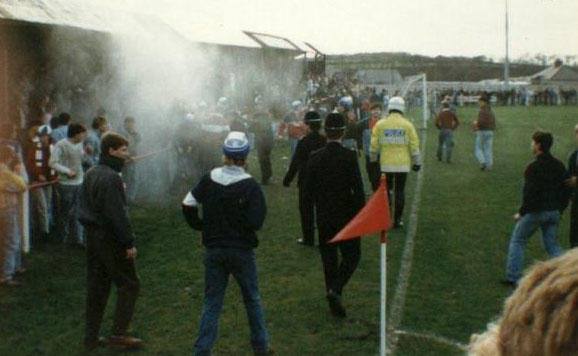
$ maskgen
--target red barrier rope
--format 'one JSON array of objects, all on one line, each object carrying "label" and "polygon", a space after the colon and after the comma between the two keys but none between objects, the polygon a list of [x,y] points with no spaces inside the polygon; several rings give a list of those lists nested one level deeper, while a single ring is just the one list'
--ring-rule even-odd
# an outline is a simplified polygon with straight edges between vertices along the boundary
[{"label": "red barrier rope", "polygon": [[28,190],[32,190],[55,184],[59,181],[57,179],[55,180],[45,182],[41,182],[35,183],[28,185]]}]

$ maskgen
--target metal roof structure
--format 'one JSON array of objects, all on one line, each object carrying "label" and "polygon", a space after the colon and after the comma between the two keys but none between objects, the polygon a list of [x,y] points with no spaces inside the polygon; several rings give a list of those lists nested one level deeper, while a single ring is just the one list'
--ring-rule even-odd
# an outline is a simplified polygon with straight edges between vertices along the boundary
[{"label": "metal roof structure", "polygon": [[[109,9],[103,6],[98,6],[63,0],[0,0],[0,19],[29,23],[77,28],[92,31],[123,34],[154,36],[161,31],[171,31],[176,35],[190,42],[250,48],[271,48],[302,53],[306,52],[289,39],[274,35],[230,29],[223,26],[205,23],[199,23],[181,24],[172,22],[166,22],[154,15],[145,15],[129,12]],[[307,43],[308,49],[313,47]]]},{"label": "metal roof structure", "polygon": [[269,34],[253,32],[249,31],[243,31],[244,33],[265,48],[272,48],[293,51],[297,53],[302,53],[307,52],[301,48],[293,42],[287,38],[282,37]]},{"label": "metal roof structure", "polygon": [[184,24],[170,23],[169,26],[182,36],[189,41],[193,42],[213,44],[226,46],[230,46],[250,48],[262,48],[262,46],[244,33],[244,32],[224,27],[211,24]]}]

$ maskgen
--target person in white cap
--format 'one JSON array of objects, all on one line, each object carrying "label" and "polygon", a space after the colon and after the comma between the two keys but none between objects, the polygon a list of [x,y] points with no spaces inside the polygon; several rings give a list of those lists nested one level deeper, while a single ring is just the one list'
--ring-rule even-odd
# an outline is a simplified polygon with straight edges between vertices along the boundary
[{"label": "person in white cap", "polygon": [[[266,204],[264,195],[258,183],[245,170],[246,162],[250,149],[249,141],[243,132],[230,132],[223,143],[224,166],[214,169],[206,175],[201,180],[186,196],[182,204],[183,213],[186,221],[195,230],[202,231],[202,241],[206,249],[205,258],[205,295],[199,335],[195,343],[194,355],[209,355],[217,338],[218,322],[229,277],[232,274],[239,286],[243,297],[251,331],[251,342],[255,355],[270,355],[269,336],[265,323],[259,291],[254,249],[259,244],[256,233],[263,225],[266,214]],[[197,212],[202,206],[202,220]]]},{"label": "person in white cap", "polygon": [[421,160],[418,135],[413,124],[403,116],[405,111],[405,100],[401,97],[392,97],[389,102],[388,109],[389,115],[377,122],[372,131],[370,151],[370,159],[374,162],[379,158],[382,173],[386,174],[388,187],[391,196],[391,192],[394,191],[394,198],[389,200],[394,202],[395,206],[394,217],[394,227],[399,228],[403,226],[402,218],[405,202],[405,186],[408,173],[412,170],[418,172],[421,167]]}]

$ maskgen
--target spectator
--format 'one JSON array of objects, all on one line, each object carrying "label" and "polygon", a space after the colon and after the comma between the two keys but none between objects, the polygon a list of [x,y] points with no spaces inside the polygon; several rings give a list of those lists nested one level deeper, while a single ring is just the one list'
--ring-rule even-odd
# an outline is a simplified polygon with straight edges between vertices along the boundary
[{"label": "spectator", "polygon": [[520,282],[520,284],[510,297],[506,300],[502,314],[499,320],[489,326],[488,331],[481,335],[472,335],[469,350],[469,356],[527,356],[558,355],[578,355],[578,344],[575,339],[578,334],[578,323],[576,323],[576,296],[578,292],[578,250],[574,249],[559,258],[536,264]]},{"label": "spectator", "polygon": [[135,270],[135,260],[137,256],[137,250],[134,246],[134,236],[127,211],[127,204],[123,182],[120,173],[126,160],[129,158],[128,141],[118,134],[111,133],[104,136],[102,140],[102,155],[97,166],[88,171],[81,189],[80,218],[87,230],[87,288],[86,323],[84,344],[88,350],[103,346],[99,336],[100,328],[110,291],[111,284],[115,284],[117,291],[117,301],[112,336],[108,338],[108,345],[124,349],[137,349],[142,347],[142,340],[127,335],[140,287],[140,282]]},{"label": "spectator", "polygon": [[[240,132],[231,132],[226,138],[222,149],[225,165],[213,170],[202,178],[192,191],[187,194],[183,202],[183,211],[186,221],[193,229],[202,231],[203,244],[206,248],[205,261],[205,297],[198,338],[195,343],[194,355],[209,355],[217,337],[218,321],[222,308],[227,284],[230,274],[234,277],[240,287],[249,321],[251,332],[251,342],[255,355],[268,355],[272,353],[269,348],[269,337],[264,318],[259,291],[254,249],[258,244],[256,231],[260,230],[265,220],[266,212],[266,204],[262,190],[254,179],[245,172],[246,160],[250,150],[250,146],[245,134]],[[202,207],[202,221],[199,217],[199,207]]]},{"label": "spectator", "polygon": [[97,116],[92,123],[92,130],[88,134],[84,142],[86,151],[88,156],[88,167],[91,167],[97,165],[101,154],[100,141],[103,134],[109,130],[109,125],[107,119],[103,116]]},{"label": "spectator", "polygon": [[84,176],[83,168],[83,164],[87,159],[84,150],[83,143],[86,137],[86,128],[80,124],[73,123],[69,125],[68,134],[68,138],[60,141],[55,145],[54,150],[50,159],[50,167],[57,172],[59,181],[57,185],[57,190],[60,197],[60,209],[56,223],[60,240],[73,246],[84,246],[83,231],[78,219],[78,200]]},{"label": "spectator", "polygon": [[[135,157],[139,154],[141,139],[141,134],[137,131],[136,121],[134,117],[129,116],[125,118],[123,128],[121,132],[128,142],[128,148],[130,157]],[[138,165],[133,163],[124,165],[123,176],[126,187],[127,198],[130,203],[134,203],[137,195],[139,182],[138,179]]]},{"label": "spectator", "polygon": [[[31,184],[46,183],[54,179],[54,172],[49,166],[51,146],[47,128],[42,126],[33,126],[28,131],[28,140],[25,148],[25,163]],[[37,188],[30,190],[31,212],[31,226],[32,238],[37,242],[46,242],[50,231],[52,206],[52,186],[48,185],[46,186]]]},{"label": "spectator", "polygon": [[67,138],[68,128],[71,120],[71,116],[67,113],[63,112],[55,120],[55,126],[50,135],[52,139],[54,144],[55,144],[61,140]]},{"label": "spectator", "polygon": [[24,271],[22,265],[22,256],[21,237],[19,220],[20,194],[26,191],[27,187],[24,179],[20,175],[22,168],[15,151],[10,147],[2,144],[0,147],[0,254],[0,264],[2,274],[0,277],[0,284],[10,286],[16,286],[20,284],[14,278],[17,273]]},{"label": "spectator", "polygon": [[479,99],[480,110],[478,115],[478,119],[474,122],[474,128],[476,132],[475,151],[475,155],[480,165],[482,171],[487,171],[492,169],[493,165],[493,148],[494,132],[496,128],[496,121],[495,116],[490,106],[489,99],[487,95],[482,95]]},{"label": "spectator", "polygon": [[565,210],[568,204],[570,192],[564,183],[568,177],[565,167],[561,162],[551,155],[550,150],[553,144],[552,134],[538,131],[532,136],[532,150],[536,160],[526,167],[522,206],[514,217],[517,222],[511,237],[509,246],[506,270],[506,279],[504,283],[510,285],[516,285],[522,273],[523,266],[524,250],[529,238],[540,228],[542,232],[543,245],[550,256],[555,257],[561,255],[562,250],[557,239],[557,230],[560,220],[561,213]]},{"label": "spectator", "polygon": [[454,145],[453,135],[459,124],[458,118],[455,113],[451,111],[450,104],[447,100],[442,105],[442,111],[438,115],[435,122],[436,126],[440,131],[437,155],[438,160],[441,162],[445,156],[447,162],[451,163],[452,152]]}]

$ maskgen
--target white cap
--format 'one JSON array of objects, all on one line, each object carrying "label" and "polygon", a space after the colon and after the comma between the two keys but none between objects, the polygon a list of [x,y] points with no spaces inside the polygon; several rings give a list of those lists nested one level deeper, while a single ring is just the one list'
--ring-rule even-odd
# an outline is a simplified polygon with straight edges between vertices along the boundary
[{"label": "white cap", "polygon": [[223,153],[228,157],[241,159],[247,156],[250,150],[249,142],[245,133],[236,131],[231,131],[227,136],[224,142],[223,147]]},{"label": "white cap", "polygon": [[403,98],[398,96],[397,96],[390,98],[388,105],[388,111],[396,110],[401,112],[404,113],[405,111],[405,102]]}]

